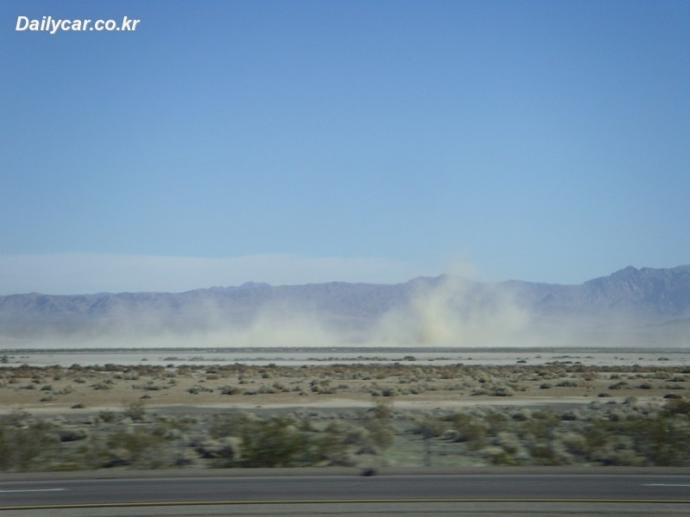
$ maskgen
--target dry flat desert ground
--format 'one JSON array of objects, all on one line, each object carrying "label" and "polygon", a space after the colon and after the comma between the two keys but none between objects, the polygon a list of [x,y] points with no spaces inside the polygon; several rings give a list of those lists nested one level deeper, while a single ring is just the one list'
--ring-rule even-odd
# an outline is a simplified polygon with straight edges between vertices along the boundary
[{"label": "dry flat desert ground", "polygon": [[244,362],[148,352],[147,358],[98,365],[97,353],[92,365],[68,364],[58,355],[8,354],[0,367],[0,469],[7,471],[109,468],[185,468],[328,465],[358,466],[577,465],[690,465],[690,366],[686,352],[569,353],[520,352],[515,357],[497,352],[493,361],[484,354],[480,365],[467,353],[461,363],[453,355],[428,357],[409,354],[358,356],[339,363],[337,355],[274,363],[265,358]]}]

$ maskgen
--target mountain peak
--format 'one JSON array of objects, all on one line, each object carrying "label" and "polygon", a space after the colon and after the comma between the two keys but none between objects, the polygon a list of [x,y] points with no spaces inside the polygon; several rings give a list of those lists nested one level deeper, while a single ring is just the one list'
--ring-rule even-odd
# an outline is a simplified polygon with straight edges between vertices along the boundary
[{"label": "mountain peak", "polygon": [[238,287],[244,289],[261,288],[269,288],[272,286],[266,282],[262,282],[248,281],[249,282],[245,282]]},{"label": "mountain peak", "polygon": [[610,275],[612,277],[617,277],[622,278],[620,277],[628,278],[633,277],[640,273],[641,270],[631,265],[626,266],[626,267],[615,272]]}]

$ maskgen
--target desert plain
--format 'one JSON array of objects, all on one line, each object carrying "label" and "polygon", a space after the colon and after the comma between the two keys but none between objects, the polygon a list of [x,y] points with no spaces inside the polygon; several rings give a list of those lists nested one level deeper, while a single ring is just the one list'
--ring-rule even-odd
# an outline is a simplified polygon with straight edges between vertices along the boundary
[{"label": "desert plain", "polygon": [[88,355],[90,362],[68,364],[76,352],[13,352],[0,356],[0,469],[7,471],[105,469],[285,467],[300,466],[347,466],[367,469],[388,466],[577,465],[690,466],[690,354],[683,350],[604,350],[434,351],[409,350],[392,351],[309,351],[295,357],[286,352],[249,351],[242,357],[185,351],[131,351],[121,355]]}]

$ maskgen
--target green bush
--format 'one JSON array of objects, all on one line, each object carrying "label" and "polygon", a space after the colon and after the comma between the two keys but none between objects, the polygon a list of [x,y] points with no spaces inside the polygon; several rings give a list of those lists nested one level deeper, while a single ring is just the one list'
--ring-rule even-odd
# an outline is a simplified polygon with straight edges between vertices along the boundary
[{"label": "green bush", "polygon": [[487,437],[488,425],[478,417],[463,413],[459,413],[449,418],[453,428],[459,432],[459,441],[466,441],[471,448],[479,449],[486,445]]},{"label": "green bush", "polygon": [[52,457],[59,445],[59,441],[51,425],[44,422],[30,422],[20,426],[14,420],[15,416],[0,421],[0,470],[9,471],[23,471],[40,469],[44,463]]},{"label": "green bush", "polygon": [[129,417],[134,421],[142,421],[146,415],[144,402],[138,401],[134,401],[127,405],[123,413],[125,417]]},{"label": "green bush", "polygon": [[293,426],[291,421],[281,418],[273,418],[266,422],[253,422],[241,428],[242,452],[242,465],[248,467],[285,467],[298,466],[310,464],[308,441],[306,434],[299,431]]}]

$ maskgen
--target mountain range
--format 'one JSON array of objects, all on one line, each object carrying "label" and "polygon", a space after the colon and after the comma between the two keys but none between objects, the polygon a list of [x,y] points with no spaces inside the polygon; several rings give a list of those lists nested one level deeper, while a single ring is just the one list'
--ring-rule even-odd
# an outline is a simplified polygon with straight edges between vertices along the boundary
[{"label": "mountain range", "polygon": [[[156,337],[156,344],[164,344],[166,339],[199,340],[201,336],[212,336],[214,344],[231,345],[233,340],[240,344],[280,345],[284,336],[292,336],[290,343],[311,339],[352,343],[371,342],[371,335],[386,342],[394,334],[396,344],[469,344],[466,340],[500,340],[502,345],[514,338],[542,344],[569,336],[584,344],[609,344],[682,346],[690,344],[690,265],[661,269],[629,267],[576,285],[538,283],[512,280],[498,283],[485,283],[446,276],[422,277],[398,284],[373,284],[334,282],[302,285],[276,286],[260,283],[248,283],[234,287],[216,287],[176,293],[106,293],[75,295],[48,295],[35,293],[0,296],[0,347],[95,342],[108,337],[108,344],[135,344]],[[504,328],[500,335],[488,330]],[[406,332],[389,332],[401,328]]]}]

